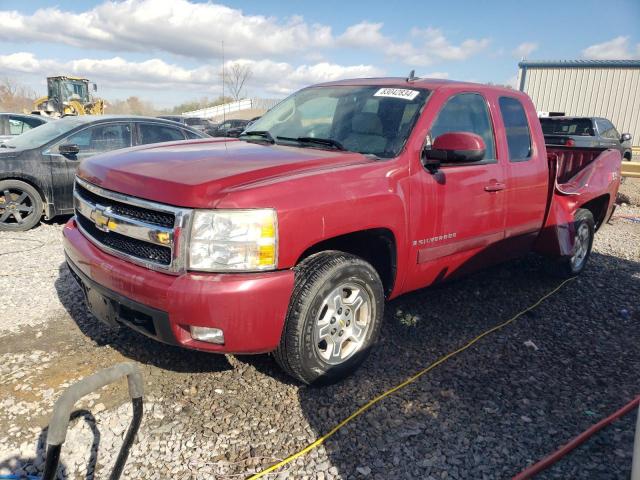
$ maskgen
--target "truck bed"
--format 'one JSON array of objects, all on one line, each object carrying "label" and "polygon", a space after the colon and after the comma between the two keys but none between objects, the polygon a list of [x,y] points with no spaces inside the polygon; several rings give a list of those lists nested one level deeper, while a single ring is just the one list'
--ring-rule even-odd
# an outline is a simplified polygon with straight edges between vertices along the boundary
[{"label": "truck bed", "polygon": [[557,161],[556,175],[557,183],[562,184],[567,182],[592,162],[606,150],[602,148],[594,148],[574,147],[555,145],[547,145],[547,154],[550,162]]}]

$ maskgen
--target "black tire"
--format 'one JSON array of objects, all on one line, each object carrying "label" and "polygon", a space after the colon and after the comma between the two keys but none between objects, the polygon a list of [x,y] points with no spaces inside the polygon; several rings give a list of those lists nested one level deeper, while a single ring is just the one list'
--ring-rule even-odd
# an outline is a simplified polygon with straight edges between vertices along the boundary
[{"label": "black tire", "polygon": [[[551,274],[561,278],[569,278],[579,275],[586,267],[591,253],[595,231],[595,223],[593,215],[589,210],[583,209],[578,209],[574,219],[574,226],[576,234],[576,242],[574,245],[574,253],[570,256],[562,257],[558,259],[554,259],[550,265]],[[577,261],[577,255],[578,233],[582,231],[589,234],[581,248],[584,255],[580,261]]]},{"label": "black tire", "polygon": [[43,213],[43,204],[42,199],[39,193],[34,187],[27,183],[17,180],[4,180],[0,182],[0,231],[25,231],[31,229],[39,223]]},{"label": "black tire", "polygon": [[[384,309],[384,290],[378,274],[370,264],[358,257],[338,251],[325,251],[308,257],[295,268],[295,283],[280,343],[274,354],[276,360],[286,373],[307,384],[318,383],[332,383],[352,373],[365,360],[379,333]],[[359,347],[339,364],[330,364],[321,357],[322,341],[318,344],[315,331],[317,318],[323,314],[326,299],[334,290],[342,288],[343,285],[354,285],[362,290],[368,296],[370,307],[366,312],[368,326],[364,333]],[[344,325],[340,319],[339,324]]]}]

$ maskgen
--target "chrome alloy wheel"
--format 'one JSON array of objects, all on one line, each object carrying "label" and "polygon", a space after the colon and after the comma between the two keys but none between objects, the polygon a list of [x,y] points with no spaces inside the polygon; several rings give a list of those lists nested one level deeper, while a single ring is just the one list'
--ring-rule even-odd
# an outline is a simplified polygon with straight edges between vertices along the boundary
[{"label": "chrome alloy wheel", "polygon": [[314,341],[318,355],[328,364],[337,365],[348,359],[360,349],[366,337],[371,324],[372,304],[370,296],[363,287],[352,283],[344,283],[335,288],[323,301],[316,322],[314,332]]},{"label": "chrome alloy wheel", "polygon": [[584,222],[579,225],[576,233],[574,241],[573,255],[571,258],[571,265],[574,271],[579,271],[589,252],[590,238],[590,232],[589,225]]}]

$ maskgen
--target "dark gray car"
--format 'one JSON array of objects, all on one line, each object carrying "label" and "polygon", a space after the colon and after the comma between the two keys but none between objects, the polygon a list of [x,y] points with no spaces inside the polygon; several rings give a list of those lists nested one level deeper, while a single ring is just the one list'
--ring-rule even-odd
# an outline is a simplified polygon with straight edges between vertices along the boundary
[{"label": "dark gray car", "polygon": [[630,161],[632,157],[631,134],[627,133],[620,134],[609,120],[599,117],[578,117],[559,116],[540,118],[546,143],[550,145],[566,145],[578,147],[597,148],[609,148],[619,150],[624,160]]},{"label": "dark gray car", "polygon": [[76,116],[53,121],[0,144],[0,231],[24,231],[38,224],[43,214],[47,218],[73,212],[73,187],[76,169],[82,160],[97,154],[138,145],[203,138],[208,136],[189,127],[165,120],[148,117],[124,116]]},{"label": "dark gray car", "polygon": [[11,113],[0,113],[0,144],[18,135],[20,135],[32,129],[42,125],[50,120],[49,118],[38,115]]}]

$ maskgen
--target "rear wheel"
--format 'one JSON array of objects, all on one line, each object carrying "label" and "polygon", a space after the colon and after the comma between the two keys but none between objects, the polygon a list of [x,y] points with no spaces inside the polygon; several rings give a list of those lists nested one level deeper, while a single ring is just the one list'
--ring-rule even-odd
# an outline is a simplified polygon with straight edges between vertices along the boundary
[{"label": "rear wheel", "polygon": [[43,205],[42,200],[37,190],[30,185],[24,182],[15,180],[0,181],[0,231],[26,231],[38,224],[43,212]]},{"label": "rear wheel", "polygon": [[589,210],[583,209],[579,209],[576,213],[574,221],[575,234],[573,247],[571,255],[555,261],[553,265],[552,272],[557,276],[567,278],[575,276],[582,272],[586,266],[591,253],[595,230],[595,224],[593,216]]},{"label": "rear wheel", "polygon": [[296,282],[280,344],[275,353],[276,360],[287,373],[305,383],[331,382],[349,375],[364,361],[378,335],[384,307],[384,296],[382,284],[376,270],[368,263],[358,257],[337,251],[328,251],[313,255],[296,267]]}]

